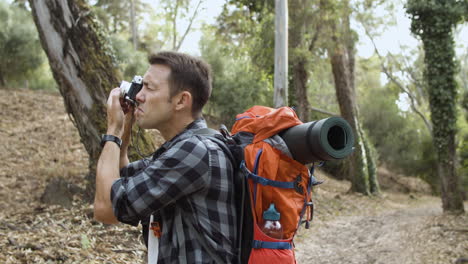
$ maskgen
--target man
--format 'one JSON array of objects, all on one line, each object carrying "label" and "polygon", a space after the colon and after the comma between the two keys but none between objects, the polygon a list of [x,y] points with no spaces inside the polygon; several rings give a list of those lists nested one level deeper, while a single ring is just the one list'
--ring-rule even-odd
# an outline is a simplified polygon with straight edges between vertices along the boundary
[{"label": "man", "polygon": [[[120,222],[136,225],[141,221],[145,228],[152,214],[157,220],[160,230],[158,263],[214,263],[220,261],[224,263],[232,263],[235,256],[236,222],[232,164],[220,147],[207,138],[193,133],[202,128],[206,128],[206,123],[201,117],[201,112],[211,93],[211,73],[208,65],[196,58],[176,52],[162,52],[149,57],[150,66],[143,78],[143,87],[136,97],[138,104],[134,111],[125,114],[120,102],[120,88],[111,91],[107,104],[108,136],[98,162],[96,178],[96,193],[94,205],[95,218],[104,223],[116,223]],[[154,154],[152,158],[129,163],[127,155],[132,123],[132,113],[137,123],[143,129],[158,129],[166,141]],[[121,149],[113,140],[113,136],[122,139]]]}]

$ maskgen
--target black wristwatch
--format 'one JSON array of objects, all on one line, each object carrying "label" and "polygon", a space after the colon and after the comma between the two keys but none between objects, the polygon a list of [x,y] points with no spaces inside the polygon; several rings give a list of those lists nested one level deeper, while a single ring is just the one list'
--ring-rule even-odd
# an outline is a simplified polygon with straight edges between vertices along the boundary
[{"label": "black wristwatch", "polygon": [[119,138],[115,136],[106,134],[103,134],[101,140],[101,146],[104,147],[104,146],[107,141],[111,141],[116,143],[119,147],[120,148],[122,144],[122,140]]}]

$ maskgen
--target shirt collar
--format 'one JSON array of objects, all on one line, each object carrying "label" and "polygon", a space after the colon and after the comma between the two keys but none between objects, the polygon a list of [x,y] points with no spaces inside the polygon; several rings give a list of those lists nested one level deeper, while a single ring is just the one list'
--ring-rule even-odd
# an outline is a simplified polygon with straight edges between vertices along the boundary
[{"label": "shirt collar", "polygon": [[154,154],[153,156],[153,160],[154,160],[171,147],[176,143],[184,139],[191,137],[195,131],[203,128],[207,128],[207,126],[206,121],[202,118],[198,118],[191,123],[181,132],[175,136],[170,140],[165,142]]}]

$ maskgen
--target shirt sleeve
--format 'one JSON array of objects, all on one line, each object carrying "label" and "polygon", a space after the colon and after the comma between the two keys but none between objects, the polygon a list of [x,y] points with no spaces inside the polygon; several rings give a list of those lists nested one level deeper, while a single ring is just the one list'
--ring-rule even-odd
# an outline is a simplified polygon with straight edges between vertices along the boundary
[{"label": "shirt sleeve", "polygon": [[146,158],[144,159],[138,160],[130,163],[126,166],[121,169],[120,170],[120,177],[129,177],[133,176],[146,167],[147,167],[150,162],[150,160]]},{"label": "shirt sleeve", "polygon": [[130,224],[135,225],[142,219],[146,219],[150,214],[171,204],[183,197],[206,188],[210,175],[208,150],[204,143],[195,137],[190,138],[177,143],[145,168],[139,171],[131,177],[124,176],[113,183],[111,193],[111,198],[115,215],[119,221]]}]

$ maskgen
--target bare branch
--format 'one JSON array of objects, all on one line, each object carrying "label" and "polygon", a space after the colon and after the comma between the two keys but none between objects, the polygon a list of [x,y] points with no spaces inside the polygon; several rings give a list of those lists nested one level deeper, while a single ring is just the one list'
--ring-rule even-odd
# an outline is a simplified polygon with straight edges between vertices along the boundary
[{"label": "bare branch", "polygon": [[[409,64],[407,60],[403,60],[404,66],[404,73],[408,74],[414,84],[416,88],[416,91],[418,96],[413,96],[418,104],[419,105],[421,105],[421,100],[424,100],[424,93],[422,88],[423,86],[423,81],[419,78],[416,75],[412,68]],[[388,55],[393,61],[397,61],[393,54],[389,52]]]},{"label": "bare branch", "polygon": [[318,23],[317,28],[316,26],[316,31],[314,35],[315,36],[313,36],[308,48],[309,52],[313,52],[312,51],[315,47],[315,45],[318,39],[319,34],[321,33],[322,25],[323,25],[322,23]]},{"label": "bare branch", "polygon": [[331,112],[321,109],[313,107],[310,107],[310,110],[324,114],[331,116],[340,116],[339,114]]},{"label": "bare branch", "polygon": [[178,51],[180,48],[185,38],[190,30],[192,26],[192,24],[196,17],[198,13],[199,9],[200,6],[203,1],[204,0],[199,0],[199,1],[191,18],[189,24],[186,29],[176,48],[175,51]]},{"label": "bare branch", "polygon": [[432,135],[432,125],[431,123],[426,117],[418,108],[413,94],[399,81],[394,76],[385,65],[383,61],[383,58],[378,49],[373,38],[369,32],[366,26],[363,24],[363,26],[365,30],[366,35],[368,36],[372,43],[374,47],[374,49],[376,53],[379,58],[382,70],[387,77],[388,78],[396,85],[400,88],[400,90],[407,94],[410,100],[410,105],[412,110],[419,116],[420,116],[431,135]]}]

